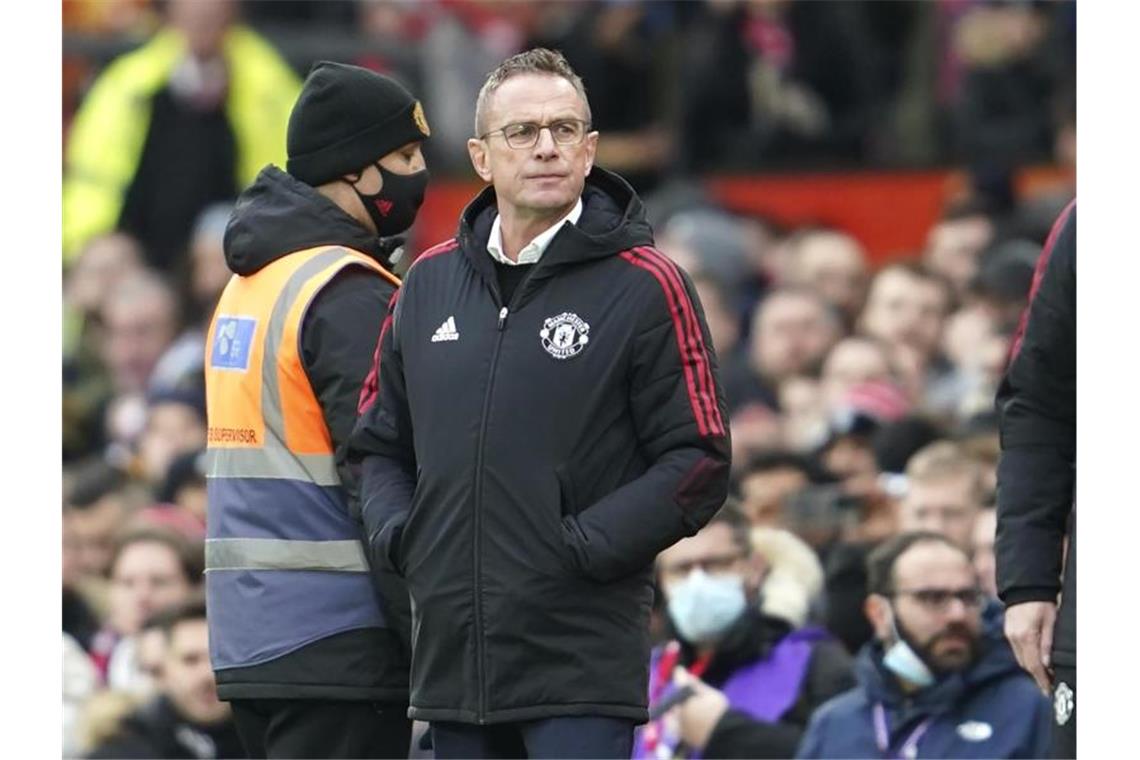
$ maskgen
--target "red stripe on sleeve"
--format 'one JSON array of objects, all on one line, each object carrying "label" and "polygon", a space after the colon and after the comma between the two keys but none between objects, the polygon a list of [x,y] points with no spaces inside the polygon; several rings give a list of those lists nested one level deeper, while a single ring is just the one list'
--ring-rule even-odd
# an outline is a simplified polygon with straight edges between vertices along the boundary
[{"label": "red stripe on sleeve", "polygon": [[392,313],[401,290],[396,290],[390,299],[388,305],[388,313],[383,322],[374,353],[372,366],[364,381],[358,403],[358,415],[362,415],[367,412],[378,396],[381,347],[385,336],[391,326],[393,318]]},{"label": "red stripe on sleeve", "polygon": [[435,257],[435,256],[453,251],[458,248],[458,244],[457,240],[453,238],[436,245],[426,250],[417,257],[412,263],[409,270],[424,260]]},{"label": "red stripe on sleeve", "polygon": [[675,336],[680,354],[690,402],[700,435],[707,438],[710,434],[710,429],[698,395],[692,363],[688,360],[680,312],[673,294],[664,276],[650,263],[640,258],[631,251],[624,251],[619,255],[630,263],[650,273],[658,282],[665,294],[674,328]]},{"label": "red stripe on sleeve", "polygon": [[641,247],[634,250],[647,259],[653,259],[673,284],[683,319],[688,328],[687,334],[691,356],[696,368],[699,393],[707,411],[711,429],[714,434],[724,435],[724,426],[716,400],[715,388],[707,353],[703,343],[703,337],[694,307],[685,288],[675,263],[656,249],[649,247]]},{"label": "red stripe on sleeve", "polygon": [[1029,313],[1044,276],[1045,271],[1054,249],[1057,237],[1068,220],[1076,202],[1075,197],[1059,215],[1052,228],[1040,254],[1036,265],[1026,307],[1022,313],[1011,344],[1006,366],[1008,367],[1017,356],[1020,351],[1028,321]]}]

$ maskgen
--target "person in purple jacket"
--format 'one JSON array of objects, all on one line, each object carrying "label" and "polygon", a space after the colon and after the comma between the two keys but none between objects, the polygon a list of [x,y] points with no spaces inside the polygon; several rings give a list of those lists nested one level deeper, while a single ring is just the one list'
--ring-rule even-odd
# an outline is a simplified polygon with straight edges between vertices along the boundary
[{"label": "person in purple jacket", "polygon": [[1049,755],[1052,715],[1050,704],[1018,664],[1002,632],[1002,606],[995,600],[987,601],[966,552],[940,533],[912,532],[895,536],[876,549],[868,559],[869,594],[863,607],[876,635],[860,652],[855,662],[858,686],[826,703],[814,714],[795,757],[802,758],[1041,758]]},{"label": "person in purple jacket", "polygon": [[[752,550],[749,523],[732,498],[701,531],[663,551],[658,558],[658,574],[674,639],[653,652],[650,674],[650,721],[638,731],[634,755],[638,758],[710,757],[785,758],[793,754],[814,708],[854,684],[850,658],[841,645],[818,627],[795,628],[792,622],[762,611],[760,593],[767,563]],[[668,704],[683,696],[683,690],[693,694],[668,710]]]}]

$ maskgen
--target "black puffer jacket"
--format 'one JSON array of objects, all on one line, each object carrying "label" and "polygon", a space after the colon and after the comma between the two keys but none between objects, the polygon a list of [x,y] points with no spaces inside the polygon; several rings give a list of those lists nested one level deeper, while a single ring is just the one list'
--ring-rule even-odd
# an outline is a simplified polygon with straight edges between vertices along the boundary
[{"label": "black puffer jacket", "polygon": [[728,487],[729,445],[725,404],[699,301],[686,275],[656,251],[639,200],[625,181],[595,167],[583,193],[584,211],[577,225],[564,225],[507,304],[502,304],[495,268],[485,248],[496,211],[493,190],[487,189],[465,209],[457,239],[427,252],[412,266],[381,340],[378,397],[353,434],[351,454],[364,460],[362,498],[365,523],[377,560],[399,569],[407,578],[414,605],[411,715],[424,720],[494,723],[566,715],[607,715],[645,721],[650,647],[648,623],[652,594],[651,565],[658,551],[699,529],[723,503]]},{"label": "black puffer jacket", "polygon": [[[410,613],[405,584],[392,573],[378,569],[372,573],[390,627],[352,630],[329,637],[262,665],[218,671],[218,693],[222,699],[253,698],[329,699],[405,701],[407,692]],[[375,273],[360,267],[348,267],[333,278],[311,303],[301,327],[300,340],[303,366],[318,400],[336,452],[340,477],[351,497],[350,508],[359,509],[355,499],[358,483],[345,462],[346,443],[355,423],[362,385],[370,369],[385,308],[396,287]],[[227,264],[236,275],[250,275],[289,253],[321,245],[339,245],[367,254],[387,267],[388,250],[376,236],[311,187],[270,165],[240,197],[225,234],[224,248]]]}]

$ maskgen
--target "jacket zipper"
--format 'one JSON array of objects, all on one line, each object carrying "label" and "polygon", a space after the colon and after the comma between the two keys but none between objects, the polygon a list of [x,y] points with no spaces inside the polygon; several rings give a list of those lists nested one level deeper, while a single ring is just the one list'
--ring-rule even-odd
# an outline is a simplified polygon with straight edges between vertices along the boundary
[{"label": "jacket zipper", "polygon": [[475,514],[473,550],[473,565],[474,573],[473,582],[477,653],[478,704],[477,721],[481,725],[485,722],[486,700],[485,648],[482,603],[481,548],[483,540],[482,520],[483,488],[483,466],[487,423],[504,329],[509,310],[507,306],[502,306],[498,314],[497,335],[491,361],[488,381],[481,415],[477,449],[475,479]]}]

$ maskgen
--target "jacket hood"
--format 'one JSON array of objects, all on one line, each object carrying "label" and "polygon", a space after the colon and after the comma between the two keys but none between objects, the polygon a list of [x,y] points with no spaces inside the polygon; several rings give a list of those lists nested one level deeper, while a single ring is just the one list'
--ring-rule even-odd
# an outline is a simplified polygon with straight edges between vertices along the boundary
[{"label": "jacket hood", "polygon": [[824,587],[824,572],[816,553],[801,539],[789,531],[772,528],[761,527],[751,530],[751,540],[755,553],[762,556],[768,567],[760,592],[761,609],[768,615],[785,620],[796,628],[804,626],[808,622],[809,612]]},{"label": "jacket hood", "polygon": [[[995,600],[989,600],[982,611],[982,629],[979,655],[976,661],[966,670],[944,676],[932,686],[913,695],[913,701],[917,709],[927,712],[940,713],[952,709],[955,704],[995,681],[1023,673],[1003,633],[1003,606]],[[880,641],[872,640],[860,650],[855,665],[856,678],[869,699],[888,705],[898,705],[904,702],[904,695],[893,674],[882,665],[884,650]]]},{"label": "jacket hood", "polygon": [[234,273],[244,276],[252,274],[279,258],[296,251],[321,245],[340,245],[365,253],[388,267],[387,252],[380,239],[312,187],[297,180],[272,164],[261,171],[252,185],[239,196],[224,235],[224,251],[227,264]]},{"label": "jacket hood", "polygon": [[[586,178],[582,196],[583,212],[578,224],[564,226],[555,237],[543,257],[543,262],[552,264],[577,262],[613,255],[636,246],[653,245],[652,231],[646,219],[643,203],[629,184],[618,175],[595,166]],[[493,221],[497,214],[495,189],[489,185],[463,210],[457,235],[460,246],[467,252],[485,253]]]}]

